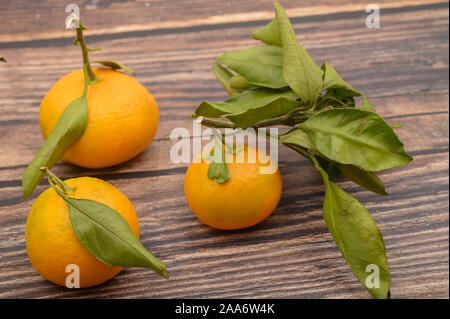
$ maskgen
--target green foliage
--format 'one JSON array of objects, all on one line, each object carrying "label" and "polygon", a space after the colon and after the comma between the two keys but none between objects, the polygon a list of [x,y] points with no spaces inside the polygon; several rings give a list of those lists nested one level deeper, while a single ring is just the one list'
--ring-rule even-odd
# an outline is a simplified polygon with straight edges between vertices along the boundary
[{"label": "green foliage", "polygon": [[311,58],[305,49],[298,42],[292,26],[286,13],[284,8],[275,0],[275,13],[282,42],[283,54],[283,74],[286,81],[294,92],[307,104],[313,106],[315,103],[322,89],[323,81],[323,72]]},{"label": "green foliage", "polygon": [[244,129],[264,120],[273,118],[288,113],[301,104],[297,100],[298,98],[293,91],[287,91],[281,92],[262,88],[256,89],[248,90],[223,102],[202,102],[196,111],[195,116],[202,116],[212,118],[225,117],[239,127]]},{"label": "green foliage", "polygon": [[413,159],[404,151],[402,144],[393,130],[377,113],[354,108],[337,108],[318,113],[306,121],[300,124],[299,128],[306,132],[309,136],[315,148],[326,157],[339,163],[355,165],[367,171],[379,171],[398,166],[404,166]]},{"label": "green foliage", "polygon": [[85,87],[83,95],[72,102],[67,106],[53,129],[47,138],[39,151],[22,175],[22,186],[24,199],[28,198],[46,174],[39,169],[42,167],[52,168],[56,163],[64,154],[82,135],[86,127],[88,118],[87,93],[87,86],[88,84],[86,66],[85,69]]},{"label": "green foliage", "polygon": [[68,186],[47,169],[42,170],[48,177],[49,183],[57,193],[67,204],[70,219],[74,232],[78,239],[88,251],[100,261],[111,266],[130,267],[141,267],[153,269],[157,273],[165,278],[169,278],[165,265],[158,259],[146,250],[139,240],[134,234],[127,222],[122,215],[110,207],[99,202],[87,199],[77,199],[67,196],[66,191],[62,191],[53,183],[55,183],[64,190],[68,190]]},{"label": "green foliage", "polygon": [[228,52],[217,58],[217,61],[246,79],[250,85],[275,89],[283,88],[288,86],[283,76],[283,49],[277,46],[263,45],[257,46],[235,52]]},{"label": "green foliage", "polygon": [[[374,172],[408,164],[412,159],[405,151],[402,143],[392,129],[397,126],[387,124],[364,95],[347,83],[327,61],[320,69],[298,42],[291,24],[283,7],[275,0],[275,18],[263,27],[253,31],[251,35],[253,39],[259,40],[266,44],[235,52],[224,53],[214,64],[216,75],[224,87],[233,97],[223,102],[204,102],[199,105],[193,116],[203,116],[203,124],[217,128],[232,127],[240,128],[285,125],[291,128],[279,135],[279,142],[309,159],[322,177],[326,191],[323,208],[324,219],[338,247],[355,275],[375,298],[390,298],[390,277],[383,238],[369,212],[359,201],[331,181],[342,176],[377,194],[387,195],[384,185]],[[365,282],[369,274],[366,269],[370,265],[376,265],[379,269],[380,280],[378,288],[367,287]],[[211,164],[208,175],[217,178],[229,174],[226,165]],[[355,98],[362,99],[358,104]]]},{"label": "green foliage", "polygon": [[265,43],[265,44],[277,46],[282,46],[282,41],[280,36],[280,32],[278,27],[278,23],[276,19],[273,19],[265,26],[259,29],[256,29],[251,32],[251,37],[256,40],[259,40]]}]

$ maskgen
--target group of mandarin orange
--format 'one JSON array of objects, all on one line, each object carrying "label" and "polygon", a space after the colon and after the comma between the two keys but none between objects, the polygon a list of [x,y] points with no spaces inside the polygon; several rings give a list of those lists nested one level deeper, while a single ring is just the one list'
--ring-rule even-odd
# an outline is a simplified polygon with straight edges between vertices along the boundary
[{"label": "group of mandarin orange", "polygon": [[[88,176],[72,178],[63,181],[49,170],[60,159],[67,163],[90,169],[98,169],[118,165],[132,159],[147,149],[155,136],[159,122],[158,104],[148,90],[130,74],[132,70],[116,62],[106,61],[90,62],[83,34],[84,28],[78,20],[74,20],[77,24],[77,36],[75,44],[79,44],[83,54],[83,68],[64,75],[48,90],[41,103],[39,113],[40,128],[45,141],[43,146],[23,175],[24,197],[28,197],[43,178],[47,177],[50,186],[36,198],[29,213],[26,225],[26,249],[32,265],[45,279],[62,286],[82,288],[96,286],[114,277],[125,267],[133,266],[151,268],[164,277],[169,278],[164,263],[149,253],[139,241],[139,225],[137,213],[132,203],[119,189],[107,182],[97,178]],[[265,220],[275,209],[281,197],[282,183],[280,172],[276,167],[271,174],[261,173],[260,167],[274,164],[266,153],[248,145],[241,145],[238,151],[226,152],[229,179],[221,184],[209,176],[211,150],[202,153],[189,166],[185,174],[184,189],[186,199],[193,213],[206,225],[220,230],[234,230],[253,226]],[[73,275],[73,265],[77,267],[77,279]],[[91,67],[97,62],[103,67]]]}]

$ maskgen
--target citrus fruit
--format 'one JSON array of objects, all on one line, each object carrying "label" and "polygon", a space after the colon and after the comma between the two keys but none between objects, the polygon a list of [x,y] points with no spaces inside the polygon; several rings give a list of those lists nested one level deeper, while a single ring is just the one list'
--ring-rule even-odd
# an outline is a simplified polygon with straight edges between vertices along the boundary
[{"label": "citrus fruit", "polygon": [[[221,229],[239,229],[252,226],[264,220],[274,211],[281,197],[282,181],[279,169],[275,167],[269,156],[255,148],[245,145],[242,150],[234,153],[226,151],[226,158],[230,179],[224,183],[219,183],[207,176],[210,160],[204,155],[210,152],[203,153],[199,159],[190,164],[185,176],[184,189],[186,198],[194,214],[204,223],[214,228]],[[262,173],[261,167],[271,170],[271,174]]]},{"label": "citrus fruit", "polygon": [[[74,233],[71,223],[66,202],[59,196],[53,188],[49,188],[42,193],[33,204],[26,223],[26,247],[29,258],[33,266],[43,277],[52,282],[62,286],[66,286],[66,278],[70,273],[66,273],[66,266],[74,264],[79,267],[80,288],[94,286],[102,283],[118,274],[123,268],[106,265],[98,260],[83,246]],[[113,208],[124,217],[135,235],[139,238],[139,226],[136,212],[131,202],[116,188],[110,184],[99,179],[88,177],[80,177],[66,180],[65,183],[70,187],[75,187],[75,194],[68,197],[94,200]]]},{"label": "citrus fruit", "polygon": [[[89,168],[100,168],[115,165],[131,159],[144,150],[152,140],[156,132],[158,124],[158,107],[153,97],[143,85],[133,78],[123,73],[109,69],[101,68],[93,68],[94,72],[102,81],[89,85],[87,96],[88,108],[88,119],[87,126],[82,136],[64,155],[62,159],[67,162]],[[39,116],[42,133],[45,139],[51,132],[67,105],[82,95],[84,87],[84,75],[83,70],[77,70],[64,76],[54,84],[45,96],[41,103]]]}]

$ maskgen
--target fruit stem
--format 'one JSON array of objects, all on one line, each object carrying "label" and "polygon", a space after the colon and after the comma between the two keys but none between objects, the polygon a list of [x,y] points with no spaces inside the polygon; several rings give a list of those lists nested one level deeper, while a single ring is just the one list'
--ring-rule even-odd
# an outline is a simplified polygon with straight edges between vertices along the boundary
[{"label": "fruit stem", "polygon": [[75,190],[75,189],[70,187],[60,179],[46,167],[41,167],[40,170],[45,173],[48,179],[51,186],[54,187],[53,183],[54,183],[61,187],[65,195],[73,195]]},{"label": "fruit stem", "polygon": [[89,83],[92,84],[96,83],[101,80],[99,79],[101,78],[97,77],[92,68],[90,64],[88,55],[89,51],[93,51],[98,49],[91,49],[87,48],[83,33],[83,30],[85,30],[85,28],[82,24],[78,19],[79,24],[77,28],[76,29],[76,38],[74,42],[74,45],[79,44],[81,48],[82,52],[83,62],[87,67],[87,71],[89,80]]}]

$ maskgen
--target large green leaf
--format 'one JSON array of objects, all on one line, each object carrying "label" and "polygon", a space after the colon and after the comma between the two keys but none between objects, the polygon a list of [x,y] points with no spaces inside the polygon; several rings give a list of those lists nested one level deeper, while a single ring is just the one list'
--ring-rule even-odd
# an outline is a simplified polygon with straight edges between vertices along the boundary
[{"label": "large green leaf", "polygon": [[27,199],[46,174],[39,169],[43,167],[52,168],[56,163],[64,154],[82,135],[87,125],[88,113],[87,99],[85,94],[68,105],[62,114],[57,123],[47,138],[39,151],[22,175],[23,198]]},{"label": "large green leaf", "polygon": [[334,68],[325,61],[321,68],[324,72],[323,86],[323,90],[331,90],[335,91],[335,95],[339,96],[340,98],[349,97],[356,97],[362,95],[350,85],[346,82],[341,77]]},{"label": "large green leaf", "polygon": [[283,48],[283,74],[284,78],[293,91],[306,103],[310,105],[314,105],[322,89],[322,84],[323,80],[322,76],[323,72],[311,58],[305,49],[299,44],[291,24],[284,8],[275,0],[275,8],[276,18],[278,25]]},{"label": "large green leaf", "polygon": [[251,84],[255,86],[265,87],[275,89],[283,88],[288,86],[283,77],[282,62],[283,56],[282,49],[277,46],[262,45],[258,46],[252,47],[239,51],[225,53],[216,60],[245,78]]},{"label": "large green leaf", "polygon": [[[375,298],[385,299],[390,297],[390,276],[384,242],[381,234],[375,222],[366,208],[355,198],[328,180],[326,173],[316,166],[323,178],[326,188],[326,190],[323,207],[323,215],[328,228],[341,252],[355,275],[358,279]],[[379,287],[370,288],[365,284],[369,274],[367,270],[371,264],[379,268]]]},{"label": "large green leaf", "polygon": [[383,182],[372,172],[363,170],[360,168],[353,165],[342,164],[336,163],[339,170],[345,177],[363,187],[375,193],[382,195],[388,195],[385,189]]},{"label": "large green leaf", "polygon": [[234,75],[227,69],[222,66],[216,62],[214,62],[212,66],[213,71],[216,77],[230,96],[235,96],[240,94],[239,90],[237,90],[231,87],[230,82]]},{"label": "large green leaf", "polygon": [[243,93],[224,102],[202,102],[195,112],[195,116],[201,116],[213,118],[225,116],[238,126],[244,129],[263,120],[270,119],[284,114],[296,108],[299,104],[296,94],[293,91],[279,92],[267,89],[245,90]]},{"label": "large green leaf", "polygon": [[280,33],[276,19],[273,19],[273,20],[263,27],[258,29],[254,29],[251,33],[251,37],[256,40],[259,40],[269,45],[282,46],[282,42],[281,40]]},{"label": "large green leaf", "polygon": [[152,269],[163,277],[168,278],[167,270],[164,264],[145,249],[139,240],[134,234],[125,219],[116,211],[110,207],[93,200],[83,199],[75,199],[60,194],[68,205],[69,214],[73,229],[77,237],[86,249],[100,261],[109,265],[124,267],[143,267]]},{"label": "large green leaf", "polygon": [[397,166],[404,166],[413,159],[404,151],[403,145],[391,127],[376,113],[359,109],[347,108],[327,110],[319,113],[299,125],[299,128],[306,132],[309,136],[315,148],[322,154],[329,159],[344,164],[350,164],[355,165],[367,171],[378,171],[391,168]]},{"label": "large green leaf", "polygon": [[311,151],[312,152],[317,155],[316,158],[320,165],[327,173],[330,179],[333,180],[342,173],[346,178],[375,193],[382,195],[387,195],[385,188],[381,180],[372,172],[363,170],[353,165],[343,164],[337,163],[328,159],[322,158],[324,157],[314,146],[308,134],[300,129],[296,128],[279,139],[284,144],[295,145]]},{"label": "large green leaf", "polygon": [[64,110],[57,123],[32,161],[22,174],[22,186],[24,199],[27,199],[46,174],[39,168],[43,167],[52,168],[56,163],[64,154],[82,135],[87,125],[88,115],[87,95],[88,87],[87,63],[83,67],[84,73],[84,88],[83,95],[69,104]]},{"label": "large green leaf", "polygon": [[295,128],[280,138],[280,142],[288,146],[293,145],[310,151],[316,155],[315,157],[316,159],[329,176],[331,181],[335,179],[341,174],[339,170],[336,163],[327,159],[323,158],[319,151],[317,151],[311,141],[307,133],[297,128]]},{"label": "large green leaf", "polygon": [[338,167],[338,163],[331,161],[320,156],[316,155],[315,157],[319,164],[322,168],[326,172],[328,176],[330,181],[335,181],[341,174],[341,173]]},{"label": "large green leaf", "polygon": [[315,149],[308,134],[300,129],[296,128],[294,129],[293,129],[288,133],[280,138],[280,141],[284,144],[291,144],[310,150],[314,152]]},{"label": "large green leaf", "polygon": [[[296,149],[299,153],[309,158],[322,177],[326,190],[323,206],[323,215],[327,226],[331,234],[339,249],[349,265],[353,273],[374,298],[385,299],[390,298],[390,272],[388,267],[385,247],[382,235],[375,222],[366,208],[355,198],[330,181],[328,175],[322,168],[314,156],[305,151]],[[378,277],[374,283],[369,276],[374,274],[373,271],[374,267],[378,269]],[[367,282],[376,286],[368,287]]]}]

